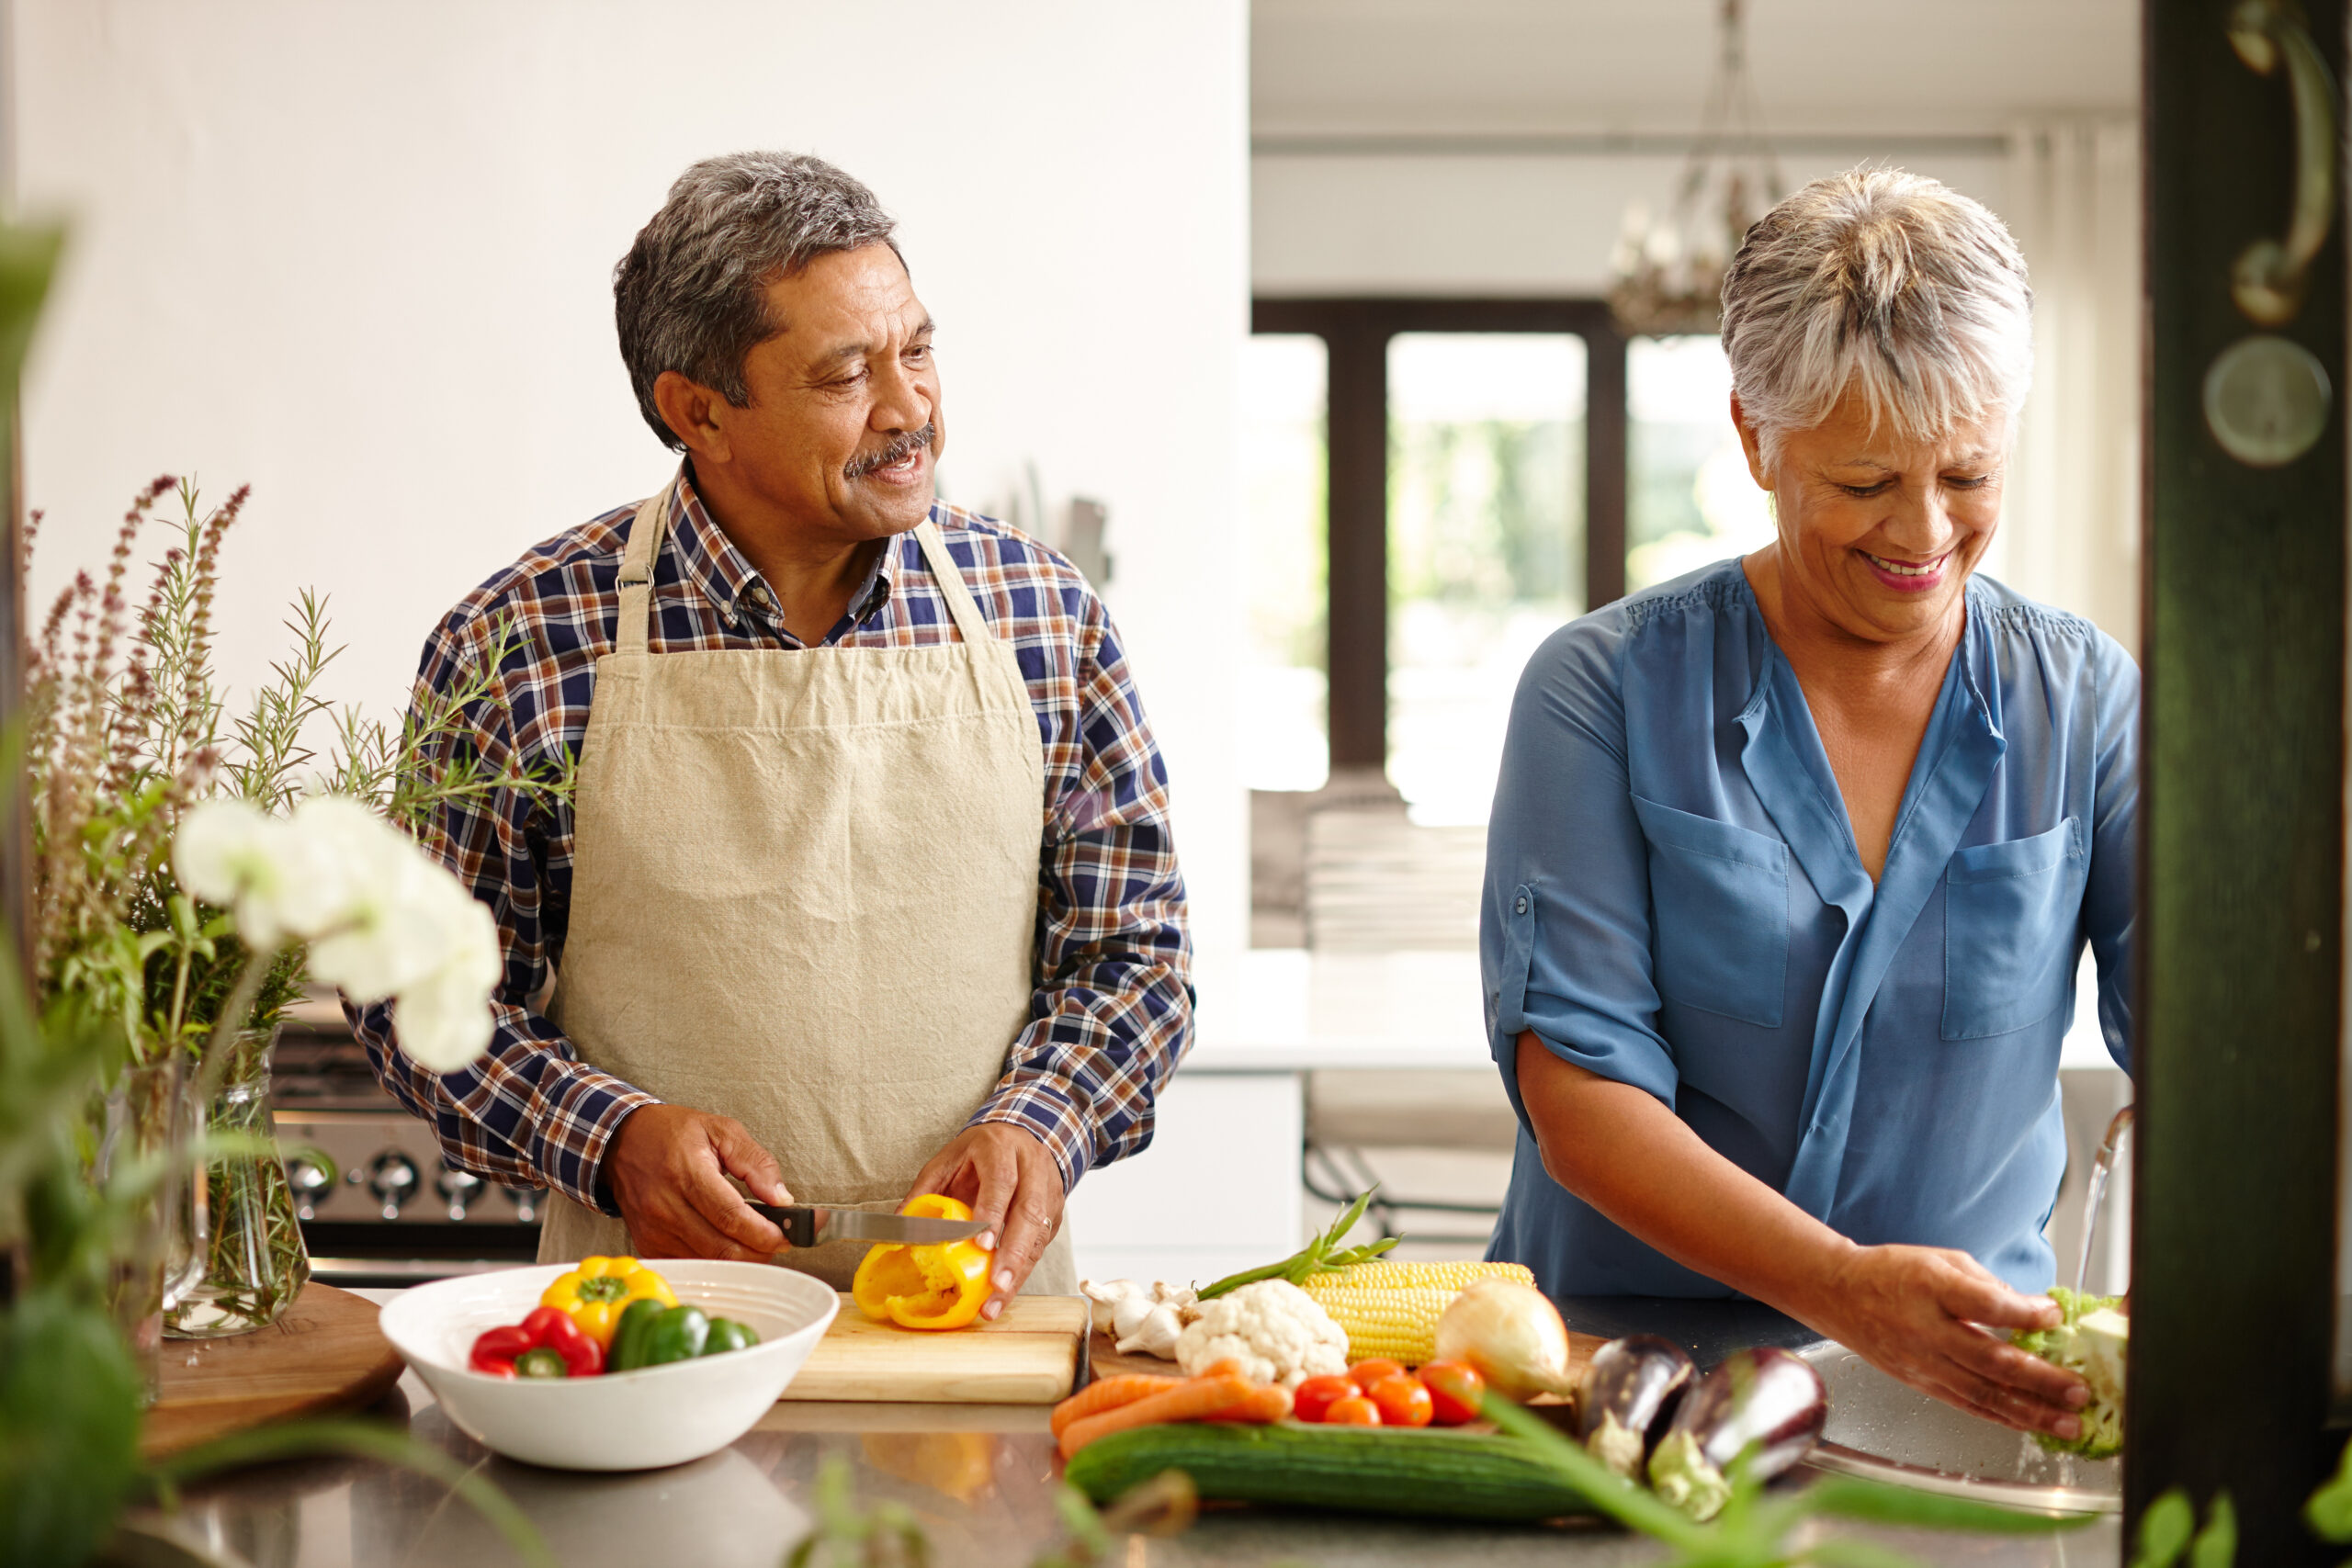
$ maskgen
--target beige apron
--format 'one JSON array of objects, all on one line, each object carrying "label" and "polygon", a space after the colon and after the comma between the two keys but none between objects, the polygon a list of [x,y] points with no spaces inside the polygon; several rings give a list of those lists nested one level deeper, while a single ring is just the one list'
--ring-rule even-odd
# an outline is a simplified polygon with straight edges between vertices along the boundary
[{"label": "beige apron", "polygon": [[[933,523],[914,530],[961,636],[957,643],[912,648],[648,652],[653,574],[675,483],[638,509],[623,557],[616,651],[600,659],[578,778],[571,920],[550,1014],[588,1062],[668,1101],[736,1117],[776,1158],[796,1201],[895,1211],[923,1164],[957,1134],[998,1083],[1033,999],[1044,763],[1035,716],[1012,648],[990,633]],[[549,1203],[538,1255],[543,1261],[635,1251],[625,1225],[559,1195]],[[835,1242],[779,1258],[844,1290],[865,1248]],[[1028,1292],[1077,1292],[1066,1225],[1026,1281]]]}]

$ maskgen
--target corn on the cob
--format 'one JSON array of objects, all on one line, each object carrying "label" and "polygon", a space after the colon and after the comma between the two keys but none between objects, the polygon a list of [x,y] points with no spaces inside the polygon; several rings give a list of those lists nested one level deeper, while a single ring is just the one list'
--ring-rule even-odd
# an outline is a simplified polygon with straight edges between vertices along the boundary
[{"label": "corn on the cob", "polygon": [[1340,1271],[1310,1276],[1302,1286],[1311,1293],[1330,1288],[1350,1290],[1443,1287],[1456,1292],[1486,1279],[1501,1279],[1532,1286],[1534,1279],[1530,1268],[1520,1263],[1475,1261],[1429,1262],[1400,1262],[1383,1259],[1356,1265]]},{"label": "corn on the cob", "polygon": [[1350,1364],[1372,1358],[1388,1358],[1411,1368],[1434,1359],[1436,1322],[1459,1292],[1452,1287],[1396,1287],[1353,1290],[1327,1288],[1316,1291],[1314,1296],[1347,1335]]},{"label": "corn on the cob", "polygon": [[1522,1265],[1473,1262],[1438,1263],[1394,1263],[1376,1260],[1339,1272],[1310,1277],[1303,1285],[1348,1336],[1350,1362],[1382,1356],[1415,1367],[1434,1358],[1436,1323],[1461,1290],[1483,1279],[1504,1279],[1532,1284],[1532,1273]]}]

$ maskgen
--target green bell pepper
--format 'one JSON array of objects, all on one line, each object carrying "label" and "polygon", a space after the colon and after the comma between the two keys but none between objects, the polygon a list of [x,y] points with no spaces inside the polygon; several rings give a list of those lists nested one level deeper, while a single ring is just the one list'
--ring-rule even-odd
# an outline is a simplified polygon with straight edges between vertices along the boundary
[{"label": "green bell pepper", "polygon": [[701,1354],[707,1356],[752,1348],[761,1342],[755,1330],[737,1321],[722,1318],[712,1318],[709,1322],[707,1337]]},{"label": "green bell pepper", "polygon": [[610,1370],[625,1371],[694,1359],[702,1353],[709,1335],[710,1320],[700,1308],[689,1305],[663,1308],[654,1301],[634,1302],[623,1315],[616,1334]]},{"label": "green bell pepper", "polygon": [[614,1336],[607,1351],[607,1371],[617,1372],[646,1365],[643,1349],[646,1333],[668,1308],[661,1301],[648,1297],[630,1302],[616,1322]]},{"label": "green bell pepper", "polygon": [[543,1346],[527,1350],[516,1358],[514,1364],[516,1377],[526,1379],[549,1379],[569,1377],[570,1369],[561,1353],[551,1347]]}]

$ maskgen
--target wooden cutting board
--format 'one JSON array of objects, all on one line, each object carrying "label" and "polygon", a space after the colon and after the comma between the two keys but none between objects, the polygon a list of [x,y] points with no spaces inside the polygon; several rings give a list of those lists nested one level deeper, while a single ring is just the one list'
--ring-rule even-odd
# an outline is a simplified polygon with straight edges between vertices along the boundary
[{"label": "wooden cutting board", "polygon": [[404,1362],[377,1328],[377,1304],[313,1280],[276,1325],[243,1336],[214,1340],[164,1340],[160,1372],[161,1398],[144,1417],[141,1451],[153,1461],[220,1436],[279,1418],[354,1408],[374,1402],[399,1379]]},{"label": "wooden cutting board", "polygon": [[1089,1324],[1089,1303],[1080,1297],[1023,1296],[1014,1298],[997,1320],[946,1333],[907,1330],[867,1319],[844,1292],[839,1314],[783,1396],[784,1400],[1046,1404],[1069,1395],[1081,1375],[1081,1349]]}]

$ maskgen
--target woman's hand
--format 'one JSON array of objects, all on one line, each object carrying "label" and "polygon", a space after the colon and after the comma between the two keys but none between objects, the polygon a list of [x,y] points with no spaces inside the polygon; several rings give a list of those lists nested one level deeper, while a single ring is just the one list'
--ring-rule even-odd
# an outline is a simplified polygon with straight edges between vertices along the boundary
[{"label": "woman's hand", "polygon": [[2071,1438],[2080,1434],[2075,1411],[2088,1399],[2088,1387],[2076,1376],[2012,1347],[1986,1329],[2049,1328],[2060,1321],[2055,1303],[2018,1294],[1962,1251],[1906,1246],[1858,1247],[1723,1157],[1648,1092],[1600,1077],[1555,1056],[1531,1032],[1519,1036],[1516,1066],[1522,1097],[1548,1174],[1612,1221],[1668,1257],[1797,1318],[1910,1386],[2007,1426]]},{"label": "woman's hand", "polygon": [[2021,1296],[1962,1251],[1910,1246],[1858,1247],[1823,1278],[1797,1315],[1894,1378],[1956,1406],[2020,1430],[2043,1431],[2068,1440],[2080,1435],[2075,1413],[2090,1398],[2087,1385],[2077,1376],[2015,1348],[1987,1330],[2051,1328],[2061,1321],[2057,1306],[2045,1298]]}]

